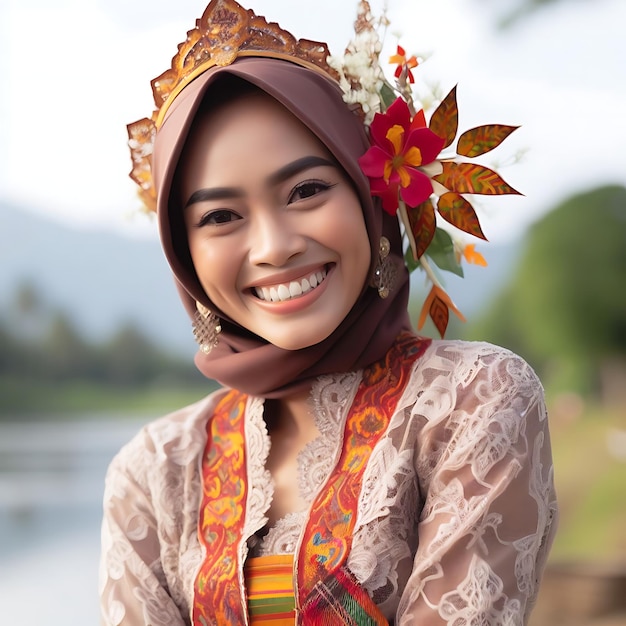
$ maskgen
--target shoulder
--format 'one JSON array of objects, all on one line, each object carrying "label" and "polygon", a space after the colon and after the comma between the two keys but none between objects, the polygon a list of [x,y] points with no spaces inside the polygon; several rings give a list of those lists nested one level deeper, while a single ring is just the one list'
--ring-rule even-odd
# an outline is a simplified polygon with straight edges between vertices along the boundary
[{"label": "shoulder", "polygon": [[511,462],[516,469],[527,463],[526,459],[537,442],[542,445],[547,441],[547,417],[542,386],[534,371],[523,358],[507,349],[487,343],[443,340],[434,340],[415,365],[400,408],[408,417],[407,424],[414,423],[418,430],[415,446],[418,452],[416,463],[420,479],[426,488],[435,472],[443,467],[454,468],[471,467],[473,475],[480,481],[484,480],[487,472],[500,462]]},{"label": "shoulder", "polygon": [[120,472],[133,476],[139,483],[146,483],[151,475],[164,466],[176,466],[181,467],[195,464],[205,445],[206,439],[206,427],[215,407],[227,390],[221,389],[196,402],[146,424],[114,457],[109,467],[109,474]]},{"label": "shoulder", "polygon": [[406,389],[403,400],[405,408],[417,411],[430,422],[446,419],[454,412],[475,415],[479,412],[483,417],[510,408],[523,415],[530,406],[543,403],[543,388],[533,369],[523,358],[507,349],[485,342],[471,342],[456,340],[433,340],[423,354],[413,365],[409,383]]},{"label": "shoulder", "polygon": [[512,384],[516,387],[540,387],[539,380],[531,366],[520,356],[505,348],[485,342],[473,342],[457,340],[433,340],[430,345],[415,365],[413,374],[431,377],[440,381],[445,378],[451,384],[461,388],[489,381],[496,387],[504,387]]}]

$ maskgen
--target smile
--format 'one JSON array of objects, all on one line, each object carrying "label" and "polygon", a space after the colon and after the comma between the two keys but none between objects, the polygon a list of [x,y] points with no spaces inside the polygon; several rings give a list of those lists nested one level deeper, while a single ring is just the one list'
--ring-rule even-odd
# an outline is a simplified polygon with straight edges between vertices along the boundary
[{"label": "smile", "polygon": [[259,299],[269,302],[282,302],[297,298],[315,289],[325,280],[327,274],[326,267],[312,273],[308,277],[298,280],[266,287],[255,287],[254,291]]}]

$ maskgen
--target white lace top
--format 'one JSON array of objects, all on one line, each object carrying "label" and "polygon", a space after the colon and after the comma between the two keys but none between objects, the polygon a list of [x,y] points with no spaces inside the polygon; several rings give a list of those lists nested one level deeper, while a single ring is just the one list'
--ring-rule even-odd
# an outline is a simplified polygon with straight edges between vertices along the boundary
[{"label": "white lace top", "polygon": [[[512,353],[488,344],[435,340],[417,361],[387,430],[374,449],[364,474],[348,567],[374,599],[391,624],[429,626],[526,625],[556,526],[556,505],[548,430],[542,387],[528,364]],[[112,460],[105,487],[100,591],[103,625],[179,626],[190,623],[194,581],[203,557],[197,536],[198,511],[201,492],[200,463],[206,440],[205,425],[222,391],[147,426]],[[260,540],[254,534],[266,524],[273,488],[271,476],[264,465],[271,445],[263,419],[263,399],[249,398],[246,413],[246,427],[249,491],[246,512],[246,544],[257,554],[294,553],[309,511],[287,515]],[[303,499],[310,503],[337,460],[344,422],[361,379],[361,372],[320,377],[312,390],[319,438],[308,445],[299,456],[299,485]]]}]

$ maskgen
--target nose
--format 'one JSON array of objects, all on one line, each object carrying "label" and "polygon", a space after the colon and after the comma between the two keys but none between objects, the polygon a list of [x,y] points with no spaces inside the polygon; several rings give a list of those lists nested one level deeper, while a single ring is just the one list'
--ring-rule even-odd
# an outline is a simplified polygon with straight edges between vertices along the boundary
[{"label": "nose", "polygon": [[307,246],[306,238],[297,226],[297,216],[287,211],[265,210],[257,213],[249,232],[249,258],[251,263],[255,265],[270,265],[278,267],[285,265],[290,259],[304,252]]}]

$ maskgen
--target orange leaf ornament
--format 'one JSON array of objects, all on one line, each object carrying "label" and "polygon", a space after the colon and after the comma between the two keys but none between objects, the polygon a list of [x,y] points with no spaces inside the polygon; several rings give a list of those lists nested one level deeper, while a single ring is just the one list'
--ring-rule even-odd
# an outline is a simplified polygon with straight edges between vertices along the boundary
[{"label": "orange leaf ornament", "polygon": [[449,311],[452,310],[459,319],[464,322],[466,321],[463,315],[454,304],[447,293],[439,286],[433,285],[423,305],[418,322],[418,329],[422,328],[428,316],[430,316],[441,337],[443,338],[449,321]]},{"label": "orange leaf ornament", "polygon": [[443,171],[432,178],[449,190],[460,194],[467,193],[489,195],[520,194],[503,180],[497,173],[490,169],[480,165],[468,163],[442,162]]},{"label": "orange leaf ornament", "polygon": [[454,192],[446,192],[440,198],[437,207],[440,215],[451,224],[463,231],[482,239],[486,240],[482,230],[476,213],[471,204],[459,194]]},{"label": "orange leaf ornament", "polygon": [[444,139],[444,144],[442,150],[451,145],[456,136],[458,128],[458,109],[456,95],[456,85],[448,94],[433,113],[429,125],[430,130],[440,137]]},{"label": "orange leaf ornament", "polygon": [[497,125],[484,125],[469,130],[463,133],[460,137],[457,146],[457,154],[471,158],[479,156],[492,150],[501,144],[519,126]]},{"label": "orange leaf ornament", "polygon": [[463,249],[462,255],[468,263],[473,264],[484,267],[488,265],[483,255],[475,250],[475,244],[467,244]]},{"label": "orange leaf ornament", "polygon": [[401,213],[406,211],[406,217],[400,214],[406,226],[407,220],[409,228],[405,229],[414,258],[416,261],[424,254],[431,242],[434,236],[436,228],[436,220],[435,211],[431,200],[429,198],[416,207],[409,207],[402,205],[400,209]]}]

